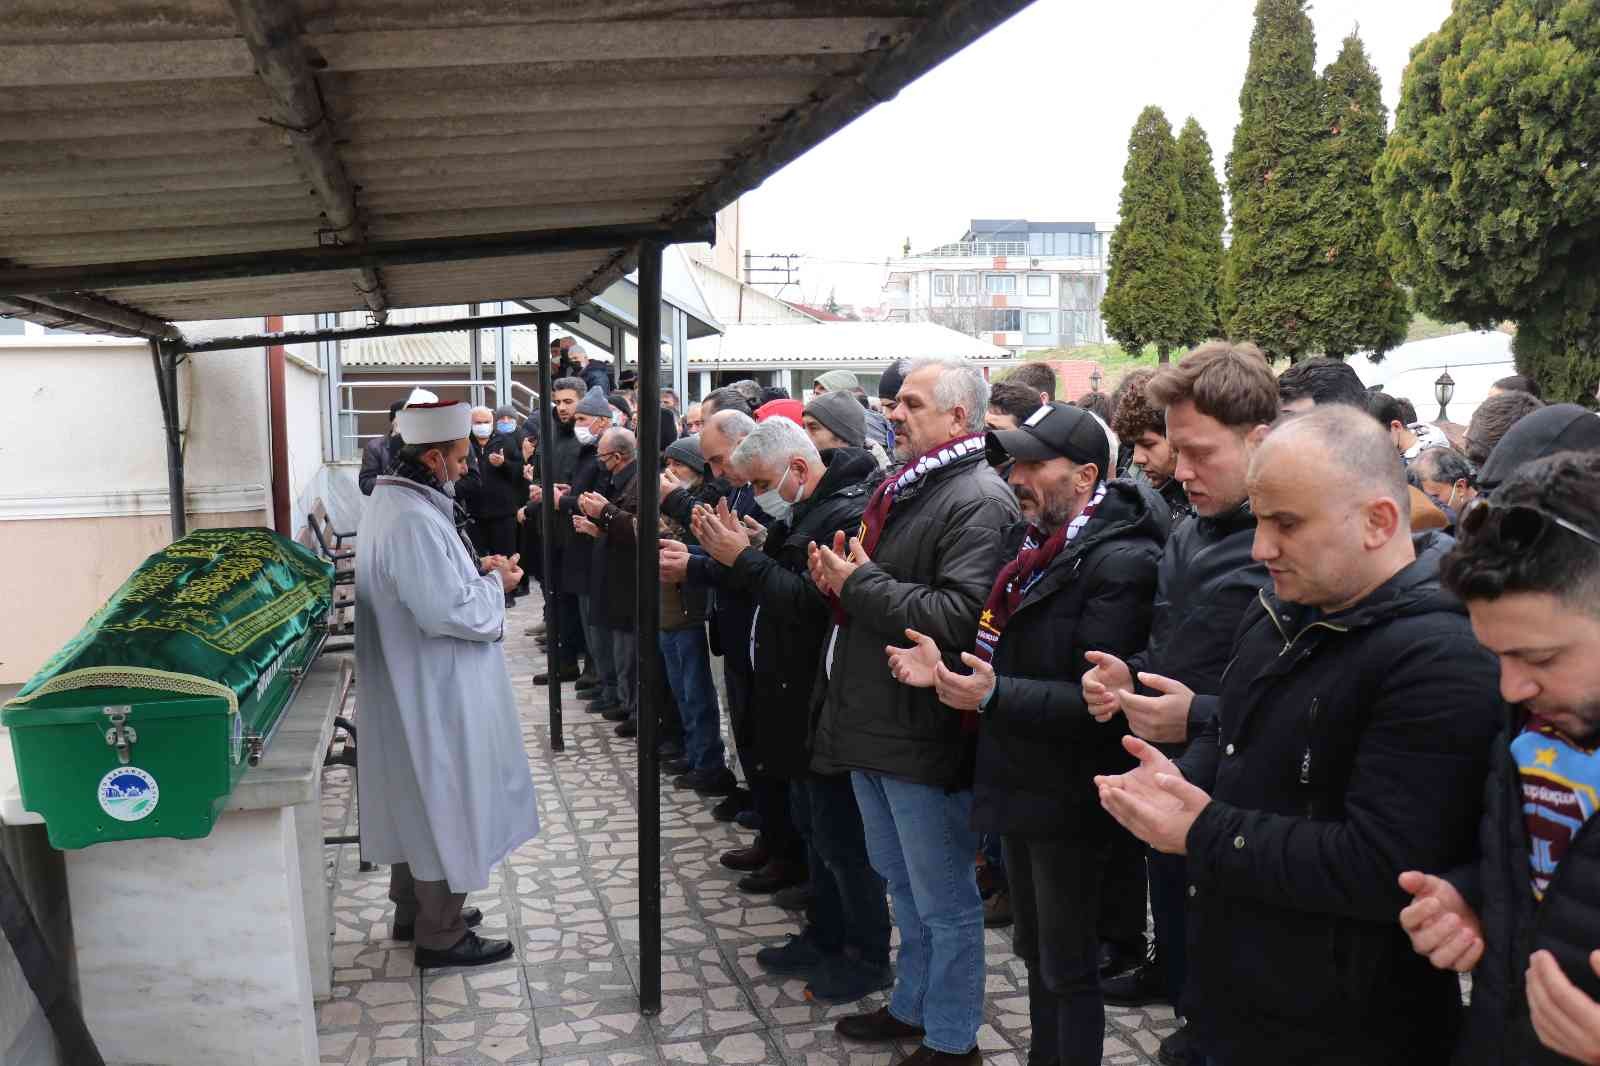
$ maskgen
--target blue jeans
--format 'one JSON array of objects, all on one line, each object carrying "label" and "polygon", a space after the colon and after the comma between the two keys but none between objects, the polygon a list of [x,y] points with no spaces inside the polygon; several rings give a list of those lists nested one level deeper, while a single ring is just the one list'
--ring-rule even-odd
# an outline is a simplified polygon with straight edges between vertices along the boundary
[{"label": "blue jeans", "polygon": [[678,707],[684,731],[685,758],[692,770],[725,766],[725,750],[720,731],[720,709],[710,670],[709,654],[704,625],[699,625],[681,629],[659,631],[659,644],[665,663],[667,679]]},{"label": "blue jeans", "polygon": [[957,1056],[972,1050],[983,1015],[984,971],[983,916],[973,861],[979,837],[970,827],[971,790],[949,793],[941,788],[855,771],[852,776],[871,864],[887,882],[901,939],[889,1011],[897,1020],[926,1029],[925,1046]]},{"label": "blue jeans", "polygon": [[600,688],[595,698],[596,702],[620,702],[617,680],[617,670],[613,655],[612,631],[603,619],[595,620],[590,596],[577,596],[580,619],[586,633],[591,663],[599,681]]}]

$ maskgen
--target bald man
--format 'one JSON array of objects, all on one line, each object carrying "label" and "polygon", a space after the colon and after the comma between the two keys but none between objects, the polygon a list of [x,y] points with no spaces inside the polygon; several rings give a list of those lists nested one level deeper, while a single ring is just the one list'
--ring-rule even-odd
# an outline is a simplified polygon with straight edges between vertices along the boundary
[{"label": "bald man", "polygon": [[[1408,900],[1397,882],[1401,871],[1447,871],[1470,858],[1490,746],[1501,719],[1495,660],[1477,645],[1460,602],[1441,593],[1437,566],[1452,542],[1437,532],[1410,535],[1404,470],[1386,431],[1362,410],[1330,404],[1279,424],[1256,450],[1246,484],[1257,523],[1252,555],[1267,568],[1273,586],[1242,619],[1219,695],[1192,698],[1214,702],[1210,723],[1176,765],[1137,738],[1124,742],[1141,766],[1124,775],[1099,779],[1102,804],[1131,831],[1161,852],[1187,855],[1189,957],[1185,1005],[1196,1041],[1213,1063],[1237,1066],[1293,1061],[1299,1066],[1447,1063],[1462,1012],[1455,975],[1434,970],[1410,949],[1396,916]],[[1147,673],[1146,685],[1182,697],[1187,690],[1176,682]]]}]

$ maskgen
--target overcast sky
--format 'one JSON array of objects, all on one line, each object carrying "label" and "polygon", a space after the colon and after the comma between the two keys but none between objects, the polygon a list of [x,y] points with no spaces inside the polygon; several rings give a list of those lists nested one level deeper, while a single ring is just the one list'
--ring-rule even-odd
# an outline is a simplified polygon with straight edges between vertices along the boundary
[{"label": "overcast sky", "polygon": [[[1129,131],[1140,110],[1151,103],[1164,109],[1176,132],[1192,114],[1206,130],[1220,173],[1238,117],[1238,97],[1248,60],[1254,0],[1038,0],[1032,6],[785,169],[744,199],[744,248],[754,253],[805,253],[800,285],[781,294],[820,303],[835,284],[841,303],[877,304],[885,257],[897,256],[906,237],[916,251],[959,238],[973,217],[1049,220],[1115,220]],[[1382,80],[1391,122],[1410,48],[1443,22],[1450,0],[1318,0],[1312,6],[1320,70],[1334,59],[1345,35],[1357,29]]]}]

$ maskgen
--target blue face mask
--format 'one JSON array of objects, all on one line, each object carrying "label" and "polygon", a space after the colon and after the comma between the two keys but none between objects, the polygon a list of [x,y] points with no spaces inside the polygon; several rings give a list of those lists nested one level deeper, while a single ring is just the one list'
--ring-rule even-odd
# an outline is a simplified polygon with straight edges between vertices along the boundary
[{"label": "blue face mask", "polygon": [[496,422],[496,430],[502,433],[508,434],[514,431],[515,427],[514,422],[507,420]]}]

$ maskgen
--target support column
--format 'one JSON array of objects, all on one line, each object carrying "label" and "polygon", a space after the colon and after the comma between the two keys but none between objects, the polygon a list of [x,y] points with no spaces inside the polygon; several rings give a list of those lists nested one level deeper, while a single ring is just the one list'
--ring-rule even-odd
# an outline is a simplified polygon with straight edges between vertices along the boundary
[{"label": "support column", "polygon": [[697,371],[698,383],[698,395],[694,398],[697,400],[703,400],[712,390],[712,375],[710,371]]},{"label": "support column", "polygon": [[174,541],[186,536],[187,528],[180,404],[177,382],[178,353],[169,343],[152,340],[150,344],[162,414],[167,455],[171,536]]},{"label": "support column", "polygon": [[680,399],[680,403],[686,406],[687,402],[689,377],[688,358],[688,315],[676,306],[671,311],[671,342],[673,364],[672,387]]},{"label": "support column", "polygon": [[[482,331],[478,329],[468,331],[468,356],[469,360],[468,379],[476,382],[483,380]],[[485,391],[482,385],[473,385],[470,390],[469,401],[473,406],[483,406],[485,402]],[[474,318],[479,317],[480,307],[479,303],[469,303],[468,308],[468,316]]]},{"label": "support column", "polygon": [[638,406],[638,484],[639,490],[636,622],[639,690],[638,731],[639,891],[640,895],[639,932],[641,947],[640,1012],[653,1016],[661,1011],[661,883],[659,757],[656,749],[658,708],[652,696],[658,691],[659,585],[660,352],[661,326],[662,244],[647,240],[640,245],[638,277],[639,394],[645,401]]},{"label": "support column", "polygon": [[548,356],[550,324],[542,320],[537,326],[539,396],[536,405],[540,431],[538,455],[541,490],[540,518],[543,580],[542,585],[547,623],[547,671],[550,675],[548,687],[549,742],[552,752],[565,751],[561,700],[561,683],[554,676],[560,667],[561,631],[561,613],[556,597],[554,551],[557,518],[554,499],[554,427],[551,367]]}]

